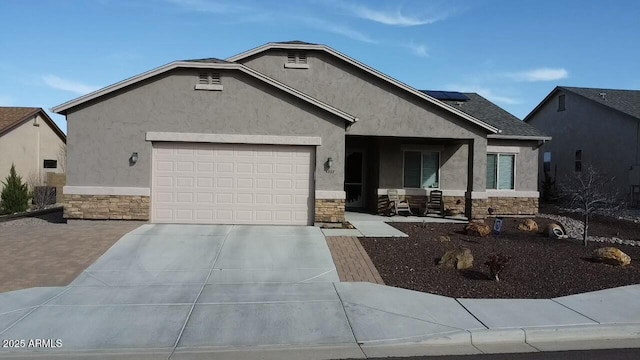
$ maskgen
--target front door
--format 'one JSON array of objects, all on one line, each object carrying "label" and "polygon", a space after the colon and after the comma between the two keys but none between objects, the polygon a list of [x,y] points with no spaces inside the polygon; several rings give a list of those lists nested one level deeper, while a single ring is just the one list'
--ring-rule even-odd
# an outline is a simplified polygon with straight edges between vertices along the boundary
[{"label": "front door", "polygon": [[347,151],[345,166],[345,181],[346,203],[346,207],[355,208],[364,207],[364,161],[364,152],[359,150],[354,150],[352,151]]}]

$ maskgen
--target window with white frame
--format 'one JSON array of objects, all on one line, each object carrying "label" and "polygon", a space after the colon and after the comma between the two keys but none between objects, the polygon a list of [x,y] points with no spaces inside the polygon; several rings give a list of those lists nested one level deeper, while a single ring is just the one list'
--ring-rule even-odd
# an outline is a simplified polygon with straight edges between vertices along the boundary
[{"label": "window with white frame", "polygon": [[496,154],[487,154],[486,188],[493,190],[513,190],[515,182],[515,154],[506,154],[498,153]]},{"label": "window with white frame", "polygon": [[439,188],[439,168],[440,156],[439,152],[425,151],[404,151],[403,186],[405,188]]}]

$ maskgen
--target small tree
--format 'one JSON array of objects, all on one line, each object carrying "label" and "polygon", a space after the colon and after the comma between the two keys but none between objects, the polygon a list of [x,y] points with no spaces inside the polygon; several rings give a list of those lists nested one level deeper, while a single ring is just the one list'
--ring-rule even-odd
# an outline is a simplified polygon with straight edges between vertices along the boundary
[{"label": "small tree", "polygon": [[66,159],[67,157],[66,144],[62,143],[64,144],[60,144],[58,151],[57,157],[58,161],[58,166],[62,171],[63,173],[66,172]]},{"label": "small tree", "polygon": [[561,185],[561,194],[566,205],[571,209],[575,210],[583,216],[583,242],[586,247],[587,243],[589,220],[590,216],[595,213],[600,213],[606,215],[612,215],[623,207],[623,202],[619,199],[617,191],[614,183],[615,177],[606,175],[594,167],[590,165],[584,171],[576,172]]},{"label": "small tree", "polygon": [[3,183],[3,189],[0,195],[0,206],[4,212],[9,213],[23,212],[27,210],[28,207],[29,193],[28,185],[22,182],[21,176],[17,175],[14,164],[13,163],[9,174]]},{"label": "small tree", "polygon": [[56,200],[56,187],[46,186],[46,182],[44,178],[44,174],[40,172],[34,172],[28,177],[26,182],[31,192],[29,197],[32,198],[32,202],[36,209],[44,209],[48,205],[55,204]]}]

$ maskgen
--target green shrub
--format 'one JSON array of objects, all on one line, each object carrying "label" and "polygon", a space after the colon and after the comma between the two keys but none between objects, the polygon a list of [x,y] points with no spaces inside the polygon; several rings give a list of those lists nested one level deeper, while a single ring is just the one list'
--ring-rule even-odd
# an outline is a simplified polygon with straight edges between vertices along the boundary
[{"label": "green shrub", "polygon": [[22,182],[22,177],[18,175],[15,170],[15,166],[12,164],[10,171],[10,173],[2,184],[3,184],[3,189],[0,195],[0,206],[4,213],[13,213],[26,211],[28,207],[29,191],[27,184]]}]

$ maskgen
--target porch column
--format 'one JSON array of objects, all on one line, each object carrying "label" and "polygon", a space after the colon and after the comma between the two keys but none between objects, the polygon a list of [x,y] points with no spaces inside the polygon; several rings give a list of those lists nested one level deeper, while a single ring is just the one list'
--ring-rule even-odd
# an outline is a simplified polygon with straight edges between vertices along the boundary
[{"label": "porch column", "polygon": [[469,140],[468,167],[468,187],[465,196],[466,200],[465,209],[465,213],[468,219],[484,219],[488,214],[488,203],[486,195],[486,164],[487,142],[486,138],[478,138]]}]

